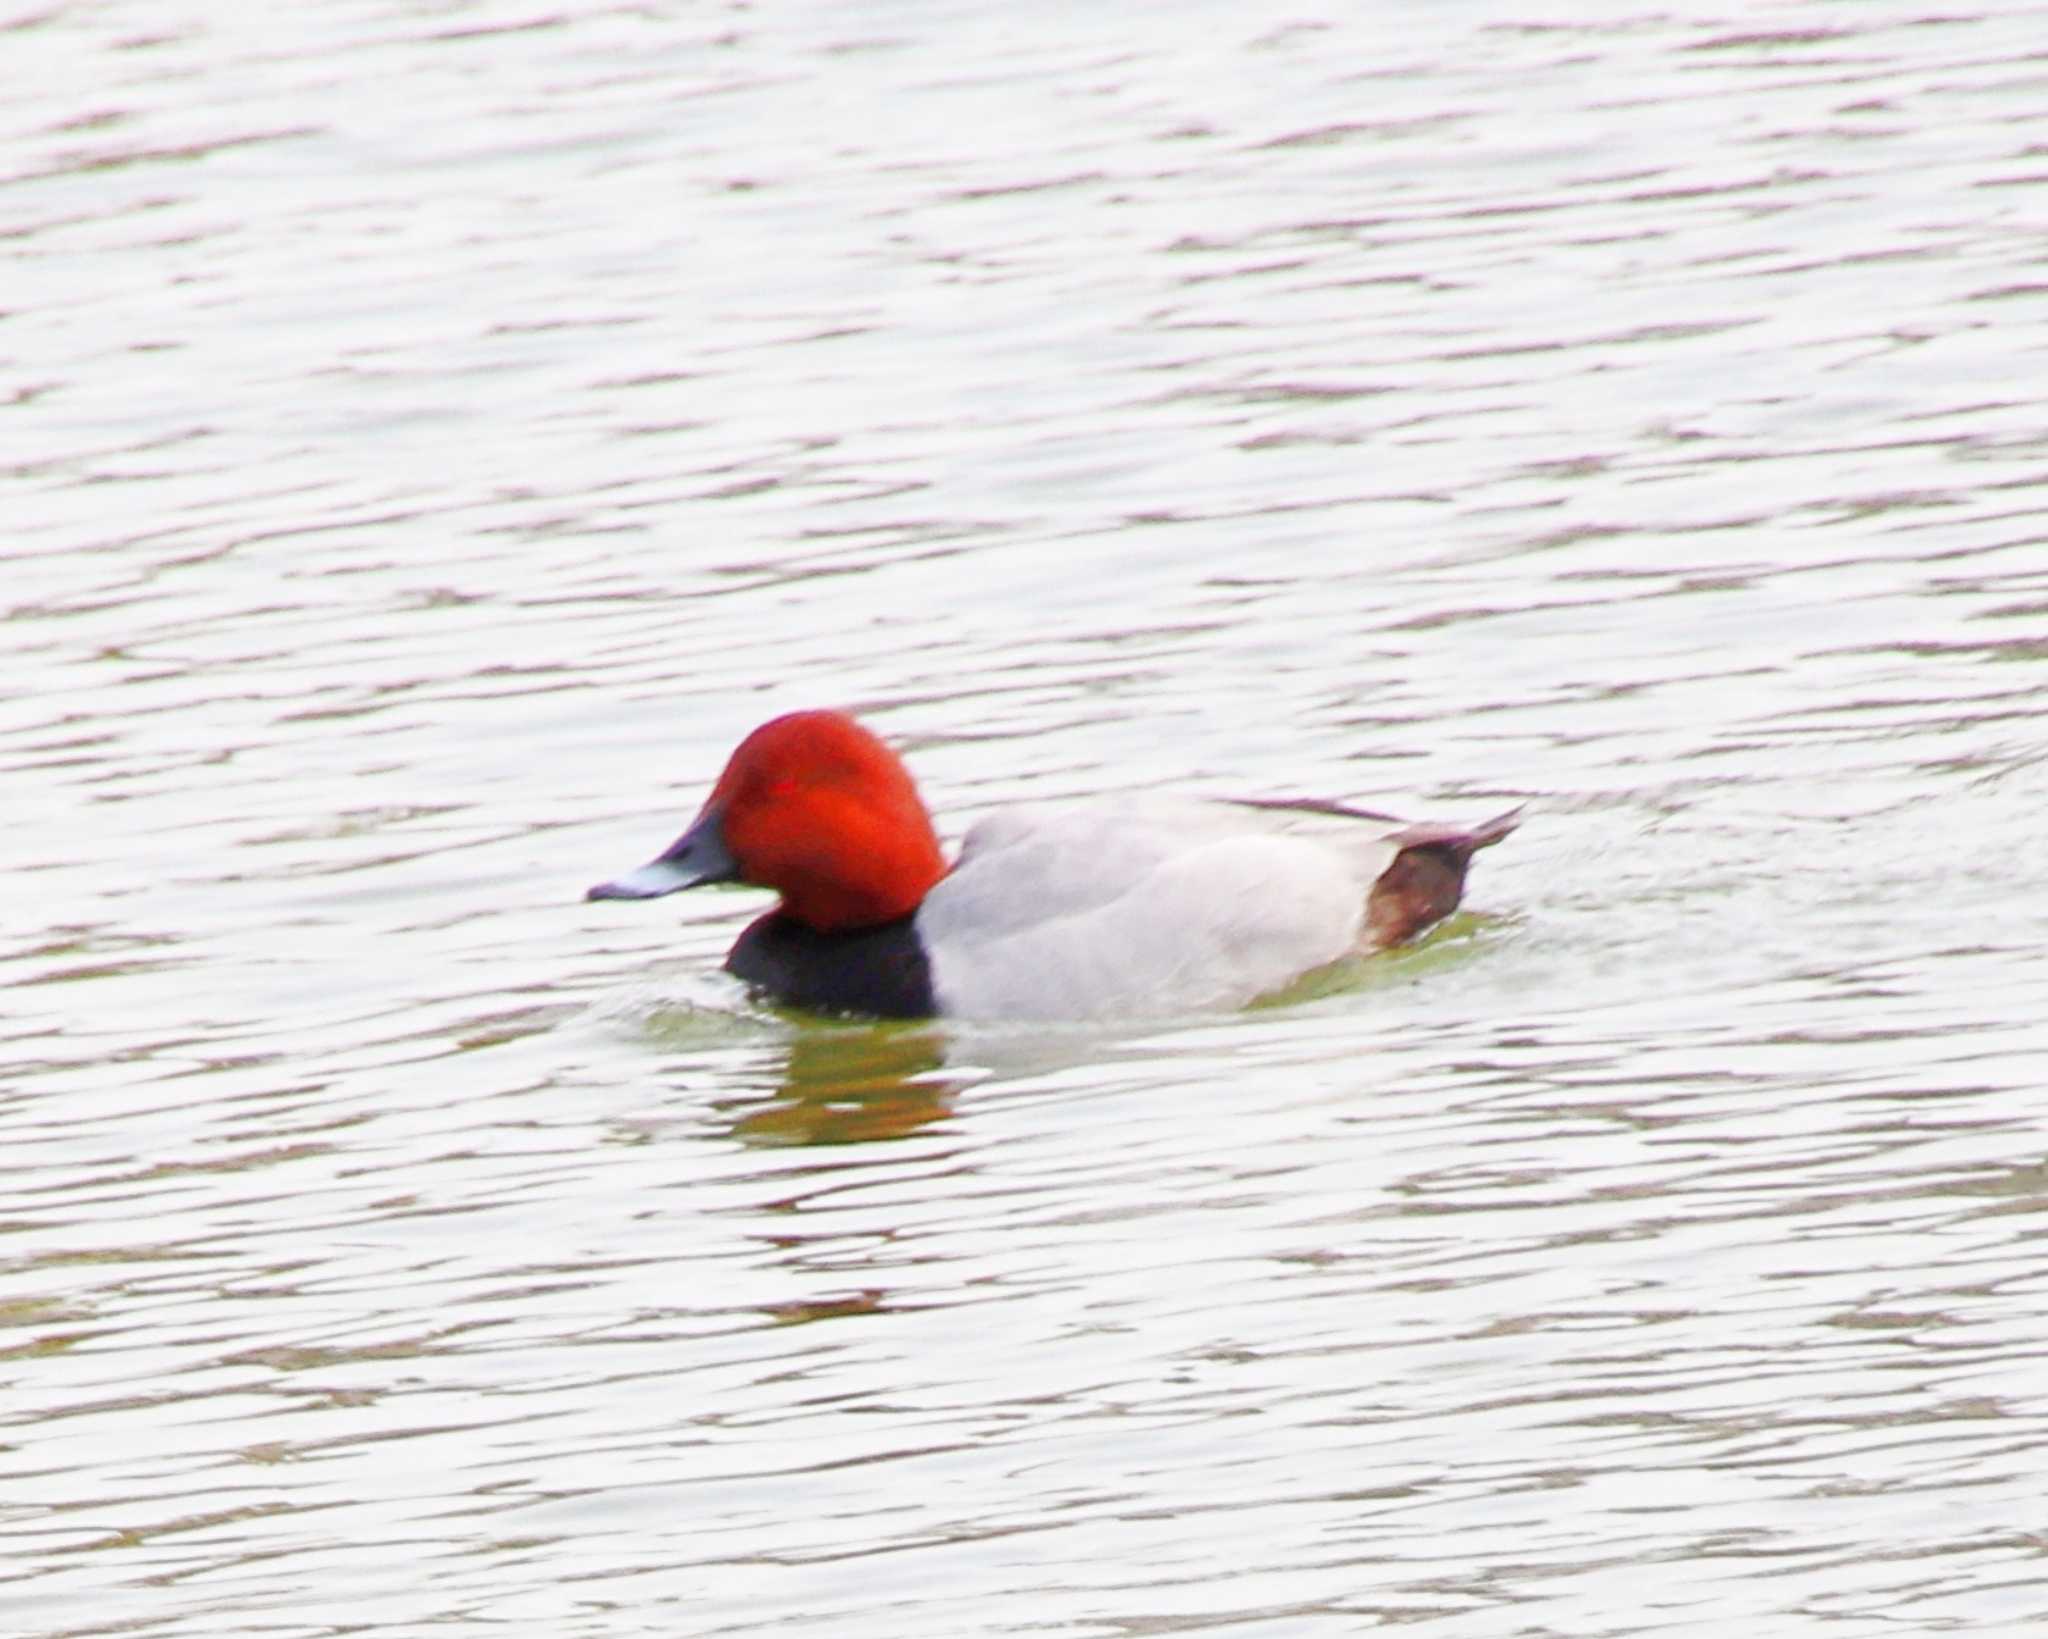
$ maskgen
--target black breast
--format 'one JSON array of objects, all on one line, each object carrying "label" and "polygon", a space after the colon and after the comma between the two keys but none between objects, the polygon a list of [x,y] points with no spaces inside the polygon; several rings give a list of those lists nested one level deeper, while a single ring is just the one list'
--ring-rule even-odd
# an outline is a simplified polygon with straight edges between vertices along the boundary
[{"label": "black breast", "polygon": [[928,1018],[936,1013],[928,960],[911,918],[848,932],[819,932],[776,911],[760,917],[744,931],[726,958],[725,968],[777,1003],[809,1010],[898,1018]]}]

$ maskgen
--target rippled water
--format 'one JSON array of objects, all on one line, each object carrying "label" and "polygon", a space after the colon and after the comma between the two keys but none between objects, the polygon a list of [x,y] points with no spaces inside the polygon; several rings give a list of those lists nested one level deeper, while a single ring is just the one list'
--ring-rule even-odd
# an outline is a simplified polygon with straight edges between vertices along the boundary
[{"label": "rippled water", "polygon": [[[1462,1635],[2009,1632],[2048,1616],[2039,1480],[2048,1455],[2043,804],[2048,801],[2048,278],[2048,39],[2038,7],[1374,8],[1274,22],[1243,8],[221,6],[123,0],[19,12],[0,28],[10,87],[0,203],[9,920],[0,969],[0,1631],[40,1634],[1347,1634],[1400,1625]],[[755,896],[586,906],[580,890],[665,842],[746,727],[803,703],[849,703],[907,749],[949,831],[998,800],[1157,786],[1350,797],[1449,818],[1531,801],[1527,828],[1480,861],[1465,915],[1348,988],[1281,1007],[1104,1032],[801,1025],[748,1010],[714,968]]]}]

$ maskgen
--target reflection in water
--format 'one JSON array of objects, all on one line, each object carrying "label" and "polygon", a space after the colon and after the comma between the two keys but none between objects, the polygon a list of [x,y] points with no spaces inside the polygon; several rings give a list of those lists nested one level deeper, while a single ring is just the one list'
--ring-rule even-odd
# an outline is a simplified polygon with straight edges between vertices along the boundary
[{"label": "reflection in water", "polygon": [[830,1024],[808,1021],[793,1036],[780,1084],[769,1097],[747,1096],[713,1101],[734,1137],[751,1144],[801,1146],[847,1145],[903,1138],[950,1115],[954,1093],[973,1076],[941,1074],[945,1056],[942,1031],[933,1026]]}]

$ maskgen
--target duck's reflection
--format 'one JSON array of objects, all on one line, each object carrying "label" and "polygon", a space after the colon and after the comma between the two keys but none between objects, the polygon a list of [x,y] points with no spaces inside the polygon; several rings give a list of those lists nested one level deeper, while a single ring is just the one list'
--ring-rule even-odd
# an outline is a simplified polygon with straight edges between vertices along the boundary
[{"label": "duck's reflection", "polygon": [[975,1076],[946,1073],[942,1032],[927,1026],[830,1024],[802,1024],[790,1038],[779,1086],[765,1096],[758,1092],[726,1096],[712,1104],[729,1134],[745,1143],[781,1146],[851,1145],[904,1138],[951,1115],[954,1094]]}]

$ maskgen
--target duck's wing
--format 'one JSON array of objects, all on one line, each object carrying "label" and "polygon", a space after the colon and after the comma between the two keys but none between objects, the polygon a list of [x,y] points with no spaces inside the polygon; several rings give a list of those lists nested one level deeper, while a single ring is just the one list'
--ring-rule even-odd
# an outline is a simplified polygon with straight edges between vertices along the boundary
[{"label": "duck's wing", "polygon": [[1118,902],[1155,871],[1200,841],[1243,827],[1240,820],[1213,812],[1217,805],[1201,803],[1166,804],[1140,797],[1128,803],[1106,801],[1030,804],[996,810],[975,823],[966,836],[951,872],[933,891],[951,925],[992,933],[1028,927],[1059,917],[1093,912]]},{"label": "duck's wing", "polygon": [[1171,1012],[1246,1002],[1360,946],[1369,884],[1394,854],[1369,859],[1221,804],[1137,802],[1009,811],[990,816],[972,830],[954,869],[932,892],[917,917],[943,1011],[979,1017],[1080,1018]]}]

